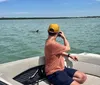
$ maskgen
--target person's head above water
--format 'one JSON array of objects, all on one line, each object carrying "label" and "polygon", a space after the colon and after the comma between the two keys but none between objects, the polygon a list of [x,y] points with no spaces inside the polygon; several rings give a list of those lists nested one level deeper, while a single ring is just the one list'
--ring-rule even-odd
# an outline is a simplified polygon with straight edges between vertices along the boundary
[{"label": "person's head above water", "polygon": [[52,36],[55,35],[60,32],[60,28],[58,24],[50,24],[48,30],[48,34]]}]

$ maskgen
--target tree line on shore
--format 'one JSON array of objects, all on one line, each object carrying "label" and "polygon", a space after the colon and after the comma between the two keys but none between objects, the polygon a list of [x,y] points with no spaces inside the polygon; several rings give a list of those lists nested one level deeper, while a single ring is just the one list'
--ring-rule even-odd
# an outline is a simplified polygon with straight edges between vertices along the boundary
[{"label": "tree line on shore", "polygon": [[20,19],[64,19],[77,18],[100,18],[100,16],[84,16],[82,17],[0,17],[0,20],[7,20]]}]

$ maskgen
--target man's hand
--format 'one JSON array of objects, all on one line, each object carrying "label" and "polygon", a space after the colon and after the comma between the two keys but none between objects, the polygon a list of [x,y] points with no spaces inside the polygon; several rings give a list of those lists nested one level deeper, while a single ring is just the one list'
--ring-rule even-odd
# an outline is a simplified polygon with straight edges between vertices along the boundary
[{"label": "man's hand", "polygon": [[78,61],[78,58],[75,56],[70,55],[72,56],[69,57],[75,61]]},{"label": "man's hand", "polygon": [[[70,55],[69,54],[69,58],[73,59],[74,61],[78,61],[78,58],[76,56]],[[68,54],[69,53],[63,52],[59,55],[67,56],[68,58]]]},{"label": "man's hand", "polygon": [[66,38],[64,32],[60,31],[60,36],[62,39]]}]

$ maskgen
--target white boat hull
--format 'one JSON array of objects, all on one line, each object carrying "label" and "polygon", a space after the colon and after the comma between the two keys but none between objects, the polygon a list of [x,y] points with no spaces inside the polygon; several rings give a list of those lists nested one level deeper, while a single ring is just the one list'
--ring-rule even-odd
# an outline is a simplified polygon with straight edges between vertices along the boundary
[{"label": "white boat hull", "polygon": [[[79,61],[75,61],[77,62],[70,60],[72,59],[67,59],[66,57],[65,62],[65,63],[67,67],[74,68],[86,73],[88,77],[86,82],[82,85],[100,85],[100,55],[88,53],[89,54],[85,53],[81,53],[83,54],[71,54],[74,55],[78,56]],[[36,57],[25,59],[20,60],[7,63],[4,64],[0,64],[0,81],[7,83],[9,85],[23,85],[23,84],[13,79],[15,77],[25,71],[29,69],[37,66],[44,65],[44,57],[40,57],[38,56]],[[50,85],[47,82],[43,81],[38,84],[40,85]]]}]

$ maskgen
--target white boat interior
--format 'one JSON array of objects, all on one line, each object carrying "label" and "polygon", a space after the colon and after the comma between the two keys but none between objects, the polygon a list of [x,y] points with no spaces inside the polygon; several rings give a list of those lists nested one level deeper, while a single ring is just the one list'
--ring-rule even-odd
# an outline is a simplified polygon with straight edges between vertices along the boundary
[{"label": "white boat interior", "polygon": [[[47,78],[41,79],[37,82],[32,84],[33,83],[29,84],[25,81],[29,78],[30,80],[32,76],[33,79],[33,77],[36,73],[39,70],[36,70],[36,69],[42,67],[40,66],[44,66],[44,57],[42,57],[36,56],[38,57],[34,57],[20,60],[15,61],[2,64],[0,64],[0,85],[35,85],[33,84],[38,85],[49,85],[49,82],[45,79]],[[74,61],[70,59],[66,58],[65,59],[65,65],[70,68],[74,68],[86,73],[87,75],[87,79],[85,83],[81,85],[100,85],[100,55],[96,54],[88,53],[82,53],[80,54],[72,54],[70,55],[74,55],[78,56],[78,61]],[[35,72],[31,69],[33,69],[36,68],[35,70]]]}]

